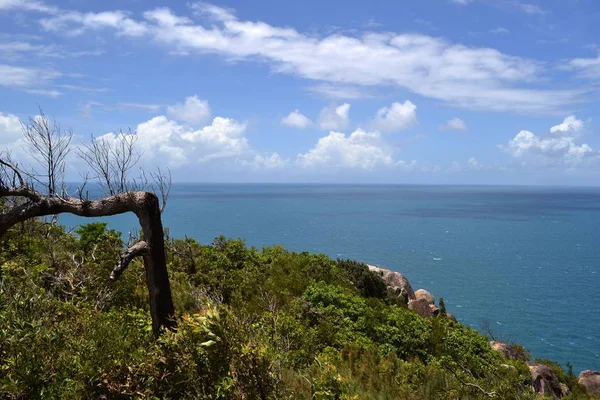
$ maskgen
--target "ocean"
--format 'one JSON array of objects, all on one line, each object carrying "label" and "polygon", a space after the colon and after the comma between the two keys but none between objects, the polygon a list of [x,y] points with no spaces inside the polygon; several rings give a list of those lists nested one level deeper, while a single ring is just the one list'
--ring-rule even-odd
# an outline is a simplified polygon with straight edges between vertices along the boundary
[{"label": "ocean", "polygon": [[[164,217],[164,224],[174,237],[190,236],[207,245],[218,235],[245,239],[247,245],[259,247],[280,244],[291,250],[323,253],[335,258],[350,258],[403,273],[415,290],[423,287],[439,298],[444,297],[447,308],[463,323],[478,329],[487,324],[500,337],[526,346],[535,358],[548,358],[564,364],[571,362],[576,373],[585,369],[600,370],[600,188],[561,188],[539,187],[381,185],[268,184],[175,184]],[[139,229],[135,216],[105,218],[112,228],[125,232]],[[61,223],[75,225],[83,220],[70,216],[61,216]]]}]

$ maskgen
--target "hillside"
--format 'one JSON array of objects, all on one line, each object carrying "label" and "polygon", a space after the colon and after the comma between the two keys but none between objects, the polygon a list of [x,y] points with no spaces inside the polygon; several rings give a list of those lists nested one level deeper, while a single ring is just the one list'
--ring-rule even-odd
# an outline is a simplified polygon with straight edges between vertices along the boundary
[{"label": "hillside", "polygon": [[[177,332],[166,332],[156,341],[152,334],[142,262],[136,260],[116,284],[107,280],[123,246],[120,233],[106,229],[104,224],[87,224],[71,234],[62,227],[30,221],[8,232],[0,243],[0,398],[17,399],[113,398],[226,399],[380,399],[535,398],[531,371],[526,362],[527,350],[514,346],[510,348],[518,353],[507,358],[490,346],[489,338],[447,317],[441,303],[434,316],[425,319],[406,306],[406,299],[388,287],[380,275],[370,272],[367,265],[348,260],[333,260],[323,255],[291,252],[279,247],[247,248],[243,241],[217,237],[211,245],[201,245],[192,239],[168,240],[167,256],[178,323]],[[588,398],[575,377],[549,361],[538,361],[551,367],[569,398]]]}]

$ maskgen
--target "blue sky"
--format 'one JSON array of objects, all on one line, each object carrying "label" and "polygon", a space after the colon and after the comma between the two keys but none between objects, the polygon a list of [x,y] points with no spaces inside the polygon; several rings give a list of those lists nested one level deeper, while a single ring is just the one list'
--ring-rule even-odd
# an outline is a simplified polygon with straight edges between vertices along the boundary
[{"label": "blue sky", "polygon": [[[75,146],[90,140],[116,140],[119,129],[136,131],[144,166],[169,166],[176,181],[551,184],[600,185],[598,124],[600,69],[600,3],[590,0],[429,0],[396,2],[312,1],[297,2],[267,1],[241,2],[72,1],[0,0],[0,145],[21,156],[20,121],[36,114],[38,106],[77,135]],[[72,172],[82,170],[79,160],[71,159]]]}]

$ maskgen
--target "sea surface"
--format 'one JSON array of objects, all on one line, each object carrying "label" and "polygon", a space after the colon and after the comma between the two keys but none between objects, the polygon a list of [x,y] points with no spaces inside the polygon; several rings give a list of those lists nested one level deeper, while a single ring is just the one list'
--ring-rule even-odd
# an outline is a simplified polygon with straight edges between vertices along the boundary
[{"label": "sea surface", "polygon": [[[600,370],[600,188],[501,187],[495,186],[339,185],[268,184],[176,184],[173,188],[163,222],[175,238],[187,235],[207,244],[218,235],[244,238],[248,245],[259,247],[280,244],[291,250],[323,253],[333,257],[351,258],[406,274],[414,289],[425,288],[438,297],[444,297],[447,307],[460,321],[477,329],[487,322],[498,336],[524,345],[537,357],[572,363],[576,372],[586,369]],[[112,228],[125,232],[138,230],[135,216],[106,218]],[[62,224],[75,225],[82,220],[71,216],[62,216]]]}]

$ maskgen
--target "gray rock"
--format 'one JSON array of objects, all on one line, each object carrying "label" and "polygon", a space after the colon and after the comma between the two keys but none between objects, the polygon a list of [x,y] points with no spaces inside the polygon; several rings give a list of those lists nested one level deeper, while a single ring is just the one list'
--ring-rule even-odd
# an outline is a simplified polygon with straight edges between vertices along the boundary
[{"label": "gray rock", "polygon": [[431,293],[424,289],[417,289],[419,290],[415,291],[415,295],[416,299],[425,299],[429,304],[433,304],[435,303],[435,299],[433,295]]},{"label": "gray rock", "polygon": [[543,396],[552,398],[553,400],[561,398],[567,394],[559,381],[558,378],[550,368],[542,364],[531,362],[528,363],[532,378],[532,386],[536,392]]},{"label": "gray rock", "polygon": [[387,269],[376,267],[368,264],[369,270],[379,275],[383,280],[386,284],[388,288],[398,295],[400,297],[402,297],[405,304],[408,304],[409,301],[415,299],[415,294],[407,278],[400,273],[391,271]]},{"label": "gray rock", "polygon": [[526,355],[519,351],[512,345],[505,342],[495,341],[491,341],[490,344],[493,349],[501,353],[505,358],[516,360],[527,361]]},{"label": "gray rock", "polygon": [[408,302],[408,308],[414,311],[422,317],[429,318],[434,316],[434,312],[430,304],[424,299],[415,299]]},{"label": "gray rock", "polygon": [[600,397],[600,373],[596,371],[589,370],[585,370],[580,373],[578,382],[586,388],[588,394]]}]

